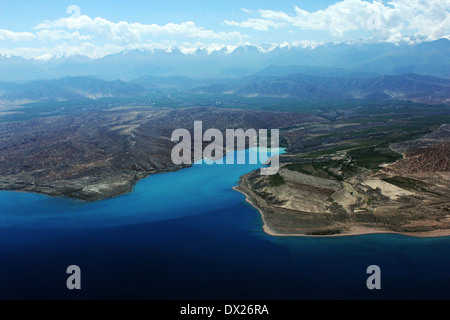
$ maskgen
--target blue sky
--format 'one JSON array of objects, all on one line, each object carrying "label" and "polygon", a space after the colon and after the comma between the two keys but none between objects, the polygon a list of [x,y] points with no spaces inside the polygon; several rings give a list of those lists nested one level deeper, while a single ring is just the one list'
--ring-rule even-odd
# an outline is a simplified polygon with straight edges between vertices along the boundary
[{"label": "blue sky", "polygon": [[53,0],[36,1],[26,0],[1,0],[0,5],[0,19],[2,28],[9,27],[13,30],[18,31],[34,27],[38,22],[66,17],[66,8],[71,5],[79,5],[81,13],[93,17],[99,16],[112,21],[126,20],[132,22],[165,24],[171,22],[182,22],[188,20],[194,20],[206,26],[212,27],[224,20],[239,16],[245,19],[245,13],[239,9],[246,8],[251,10],[264,9],[275,9],[292,12],[295,5],[300,6],[305,10],[312,11],[323,9],[336,2],[332,0],[296,1],[250,0],[229,0],[225,1],[215,0],[194,0],[190,1],[182,0],[152,0],[97,0],[93,1]]},{"label": "blue sky", "polygon": [[216,50],[226,45],[231,49],[240,44],[266,45],[264,51],[278,45],[316,46],[328,42],[363,41],[376,42],[415,42],[435,40],[450,35],[450,0],[393,0],[389,1],[355,0],[299,0],[295,1],[241,0],[215,0],[183,1],[179,0],[153,1],[132,0],[60,1],[48,0],[42,1],[0,0],[0,54],[42,59],[57,56],[80,54],[96,58],[112,53],[139,48],[150,49],[178,47],[188,54],[198,48]]}]

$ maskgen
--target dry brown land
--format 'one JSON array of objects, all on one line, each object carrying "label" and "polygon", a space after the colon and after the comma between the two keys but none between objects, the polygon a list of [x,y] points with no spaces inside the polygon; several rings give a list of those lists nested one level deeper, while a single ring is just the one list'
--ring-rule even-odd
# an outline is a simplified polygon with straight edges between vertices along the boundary
[{"label": "dry brown land", "polygon": [[171,151],[175,143],[170,140],[173,130],[183,127],[193,133],[193,121],[203,121],[204,128],[215,128],[222,130],[229,128],[275,128],[292,125],[300,125],[306,122],[322,120],[316,116],[297,113],[279,113],[276,117],[270,112],[207,108],[172,109],[149,107],[115,107],[103,112],[46,117],[25,121],[0,123],[0,189],[42,193],[54,196],[62,195],[91,201],[116,196],[130,191],[138,180],[151,174],[177,170],[188,165],[174,165],[171,159]]},{"label": "dry brown land", "polygon": [[[450,153],[450,143],[441,137],[448,133],[449,126],[443,126],[439,131],[439,139],[433,140],[431,134],[417,141],[396,145],[404,148],[404,157],[391,164],[385,164],[375,170],[359,168],[344,179],[336,179],[342,172],[334,171],[335,176],[322,177],[293,170],[292,163],[286,162],[278,173],[278,183],[273,184],[273,177],[260,175],[257,170],[242,176],[236,189],[246,195],[248,201],[260,210],[264,223],[264,230],[271,235],[334,236],[373,233],[399,233],[416,236],[450,236],[450,169],[449,165]],[[340,155],[343,160],[349,159],[346,151]],[[286,155],[289,160],[293,155]],[[422,143],[427,139],[427,145]],[[305,165],[301,168],[309,168]]]}]

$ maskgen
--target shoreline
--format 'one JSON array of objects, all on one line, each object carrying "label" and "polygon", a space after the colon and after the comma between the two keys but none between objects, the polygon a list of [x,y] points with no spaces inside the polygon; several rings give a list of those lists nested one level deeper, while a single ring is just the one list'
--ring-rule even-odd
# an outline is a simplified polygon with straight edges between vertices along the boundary
[{"label": "shoreline", "polygon": [[[86,203],[98,202],[114,198],[128,194],[133,191],[136,184],[152,175],[166,173],[175,172],[187,168],[192,167],[192,165],[186,165],[188,166],[164,168],[145,172],[138,172],[134,177],[127,179],[117,179],[124,182],[124,184],[104,192],[82,193],[76,188],[69,189],[59,188],[56,186],[52,187],[33,184],[20,184],[17,188],[12,187],[6,188],[2,184],[0,187],[0,192],[4,191],[7,192],[30,193],[50,197],[65,198],[74,201],[78,201]],[[10,187],[14,185],[14,183],[10,183]],[[115,174],[120,175],[121,171]]]},{"label": "shoreline", "polygon": [[[23,183],[9,182],[0,181],[0,191],[4,191],[26,193],[38,194],[50,197],[58,197],[65,198],[76,201],[88,202],[96,202],[105,200],[128,194],[132,192],[136,184],[152,175],[164,173],[174,172],[194,166],[199,160],[206,161],[214,161],[221,158],[201,158],[196,160],[193,158],[191,164],[186,164],[139,172],[134,172],[134,176],[124,179],[121,175],[125,172],[118,171],[114,173],[118,178],[116,179],[124,183],[120,185],[101,192],[87,192],[79,188],[89,187],[89,184],[83,185],[81,182],[77,189],[77,187],[58,186],[49,184],[45,185],[31,183],[27,184]],[[225,148],[222,158],[225,164],[227,155],[232,151]],[[235,150],[235,152],[252,149],[250,148],[246,147],[243,149]],[[4,187],[6,183],[8,186]]]},{"label": "shoreline", "polygon": [[265,219],[264,213],[262,209],[255,205],[250,196],[245,191],[241,190],[240,185],[232,186],[232,189],[244,195],[245,197],[245,201],[257,210],[258,210],[261,216],[263,224],[262,228],[265,233],[271,236],[278,237],[336,237],[353,236],[373,234],[397,234],[405,236],[417,237],[422,238],[429,238],[446,237],[450,236],[450,229],[440,230],[436,230],[425,232],[417,232],[405,233],[386,230],[381,230],[369,228],[361,227],[357,227],[351,228],[349,232],[337,234],[329,235],[312,235],[293,233],[279,233],[272,230],[268,225]]}]

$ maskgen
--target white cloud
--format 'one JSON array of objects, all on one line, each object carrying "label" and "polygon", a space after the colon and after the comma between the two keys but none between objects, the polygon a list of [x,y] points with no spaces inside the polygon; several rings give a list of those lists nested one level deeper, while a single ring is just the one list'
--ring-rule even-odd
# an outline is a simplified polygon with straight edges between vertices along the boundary
[{"label": "white cloud", "polygon": [[326,31],[337,38],[342,38],[347,31],[369,31],[373,33],[372,37],[389,41],[397,41],[403,39],[408,39],[412,36],[425,40],[434,40],[450,34],[450,0],[392,0],[386,5],[379,1],[343,0],[331,5],[325,9],[309,12],[298,7],[294,7],[294,16],[281,11],[267,10],[258,10],[261,19],[250,18],[243,22],[225,21],[229,25],[243,27],[252,27],[258,30],[267,30],[271,27],[281,27],[287,25],[307,30],[317,30]]},{"label": "white cloud", "polygon": [[[83,55],[93,58],[98,58],[128,50],[141,49],[149,50],[162,49],[169,50],[179,46],[183,52],[190,52],[200,47],[205,48],[209,53],[219,46],[224,47],[226,42],[234,40],[241,42],[246,36],[237,31],[228,32],[208,30],[197,25],[192,21],[187,21],[180,23],[168,23],[164,25],[153,24],[131,23],[125,21],[113,22],[100,17],[94,18],[80,14],[79,10],[72,10],[68,13],[75,12],[69,17],[40,23],[34,27],[34,32],[15,32],[0,29],[0,39],[25,40],[36,39],[42,42],[39,47],[28,47],[0,48],[0,54],[9,56],[13,55],[42,60],[46,60],[53,56],[57,57],[73,55]],[[192,45],[181,45],[177,41],[183,38],[204,41],[204,42],[194,41]],[[224,43],[221,44],[204,44],[209,41]],[[45,41],[54,43],[52,47]]]},{"label": "white cloud", "polygon": [[[83,55],[93,58],[97,58],[127,50],[141,49],[150,50],[179,47],[182,52],[191,53],[200,48],[205,50],[209,53],[216,50],[232,51],[237,45],[244,43],[244,39],[254,42],[248,35],[240,33],[237,28],[245,28],[263,32],[267,43],[278,43],[284,46],[314,47],[323,43],[324,38],[314,39],[320,42],[302,40],[301,35],[294,39],[297,30],[316,30],[329,33],[338,42],[361,37],[374,42],[383,41],[398,42],[403,40],[411,42],[434,40],[443,37],[450,38],[450,0],[391,0],[387,4],[377,1],[353,0],[341,0],[324,9],[310,12],[296,6],[290,13],[273,10],[252,10],[241,8],[241,14],[249,14],[248,19],[241,21],[224,20],[221,24],[231,27],[231,31],[225,31],[206,29],[191,21],[185,21],[180,23],[150,24],[123,21],[113,22],[100,17],[94,18],[80,14],[79,8],[73,7],[68,13],[74,13],[69,17],[39,23],[33,30],[20,32],[0,29],[0,45],[9,47],[0,49],[0,55],[15,55],[44,60],[52,56]],[[12,42],[29,41],[31,47],[15,47]],[[274,45],[257,47],[263,51],[271,51]]]},{"label": "white cloud", "polygon": [[92,36],[82,35],[77,31],[71,33],[64,30],[52,30],[46,29],[38,32],[36,34],[39,40],[59,41],[60,40],[77,40],[84,41],[92,39]]},{"label": "white cloud", "polygon": [[0,29],[0,40],[7,40],[20,41],[24,41],[31,40],[35,38],[35,34],[28,32],[16,32],[8,30],[2,29]]},{"label": "white cloud", "polygon": [[155,24],[147,25],[136,23],[132,24],[132,28],[134,28],[144,35],[183,35],[188,37],[197,38],[221,39],[225,40],[246,37],[236,31],[230,32],[215,32],[211,30],[206,30],[202,28],[197,27],[195,23],[191,21],[187,21],[179,24],[169,23],[163,26]]},{"label": "white cloud", "polygon": [[231,26],[235,26],[247,28],[251,28],[260,31],[268,31],[270,27],[275,28],[283,27],[287,25],[286,23],[280,22],[276,22],[271,20],[265,19],[252,18],[242,22],[230,21],[226,20],[225,19],[224,24]]},{"label": "white cloud", "polygon": [[39,24],[35,27],[37,30],[48,29],[46,30],[57,29],[81,30],[96,37],[102,37],[120,43],[133,43],[140,42],[146,36],[154,36],[175,35],[184,36],[192,38],[213,39],[223,39],[223,40],[244,38],[245,36],[236,31],[230,32],[217,32],[199,27],[194,22],[190,21],[179,23],[168,23],[165,25],[152,24],[130,23],[123,21],[115,23],[99,17],[93,19],[85,15],[75,16],[76,17],[63,18],[52,21],[47,21]]},{"label": "white cloud", "polygon": [[258,10],[258,11],[262,18],[274,20],[283,21],[291,23],[295,21],[295,18],[291,17],[285,13],[280,11],[266,10]]}]

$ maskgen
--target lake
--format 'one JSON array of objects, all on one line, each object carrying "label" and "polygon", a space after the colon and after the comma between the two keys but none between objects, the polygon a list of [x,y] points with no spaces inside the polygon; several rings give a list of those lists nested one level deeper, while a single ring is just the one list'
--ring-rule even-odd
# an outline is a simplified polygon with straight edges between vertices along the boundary
[{"label": "lake", "polygon": [[[152,175],[140,181],[130,193],[114,198],[91,203],[60,197],[50,197],[38,194],[0,191],[0,299],[257,299],[446,299],[450,298],[450,277],[448,273],[450,262],[450,237],[430,238],[417,238],[393,234],[381,234],[341,237],[314,238],[306,237],[273,237],[263,233],[261,217],[258,211],[247,203],[243,195],[231,189],[243,174],[262,166],[257,164],[233,165],[197,165],[175,172]],[[82,290],[67,290],[66,285],[66,267],[77,264],[81,269]],[[367,275],[366,270],[369,265],[378,265],[381,270],[381,290],[369,290],[366,286]],[[256,150],[237,151],[237,157]]]}]

